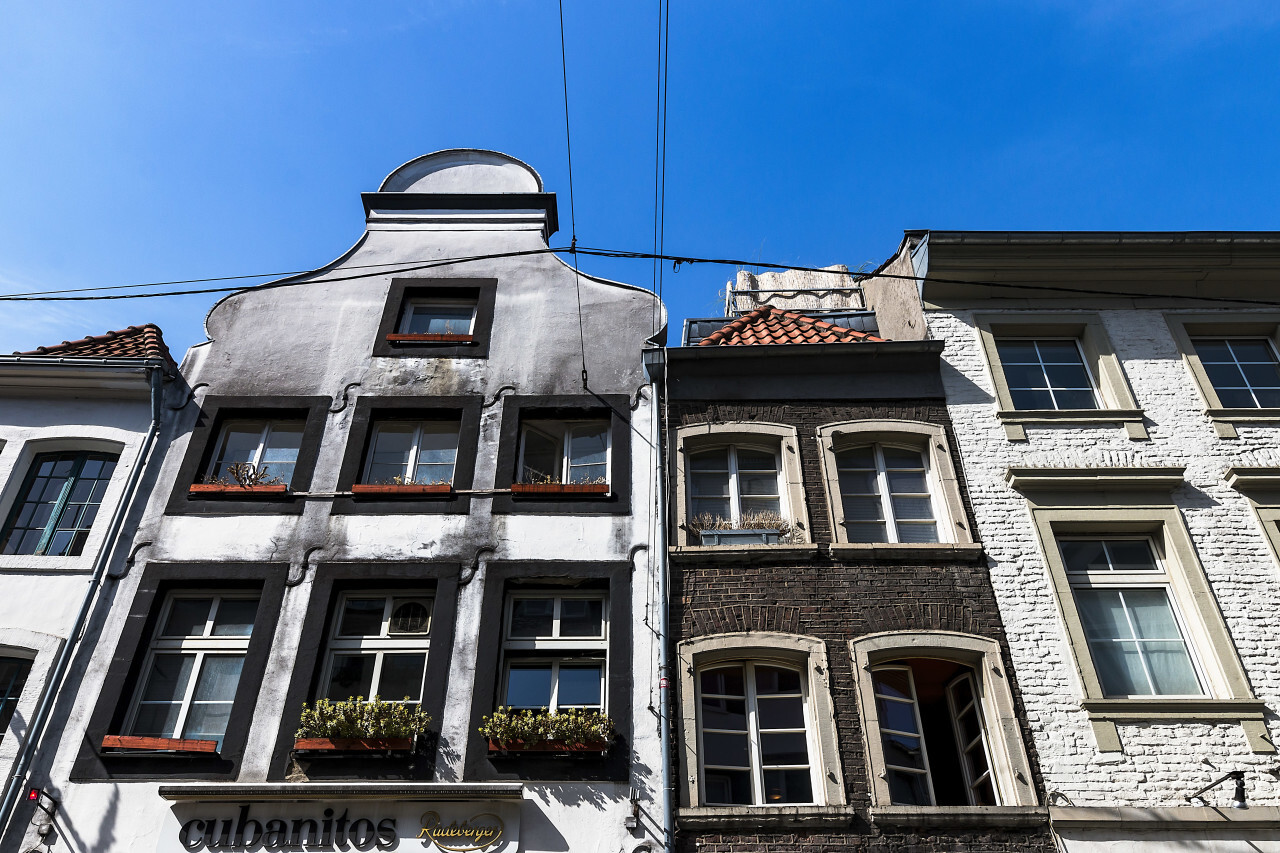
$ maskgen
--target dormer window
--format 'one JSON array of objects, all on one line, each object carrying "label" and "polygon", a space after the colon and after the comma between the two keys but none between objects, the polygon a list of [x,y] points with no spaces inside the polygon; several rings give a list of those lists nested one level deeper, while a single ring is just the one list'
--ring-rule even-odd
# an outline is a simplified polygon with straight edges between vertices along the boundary
[{"label": "dormer window", "polygon": [[373,355],[385,357],[458,358],[486,358],[494,316],[496,279],[399,279],[392,282],[373,346]]},{"label": "dormer window", "polygon": [[477,306],[475,299],[455,298],[413,298],[406,301],[397,329],[398,336],[427,336],[444,341],[461,342],[465,339],[470,340],[473,333]]}]

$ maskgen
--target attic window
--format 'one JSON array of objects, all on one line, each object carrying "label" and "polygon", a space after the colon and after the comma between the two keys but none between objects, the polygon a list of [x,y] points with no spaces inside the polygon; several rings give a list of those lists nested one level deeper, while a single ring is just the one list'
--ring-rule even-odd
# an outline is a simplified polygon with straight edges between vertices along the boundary
[{"label": "attic window", "polygon": [[413,298],[406,300],[395,332],[387,336],[389,341],[410,342],[469,344],[474,340],[473,335],[477,304],[474,298]]}]

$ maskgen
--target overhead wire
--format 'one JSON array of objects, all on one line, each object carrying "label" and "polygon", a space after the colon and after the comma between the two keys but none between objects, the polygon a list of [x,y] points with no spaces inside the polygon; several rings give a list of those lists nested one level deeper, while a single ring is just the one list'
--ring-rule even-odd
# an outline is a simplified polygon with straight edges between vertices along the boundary
[{"label": "overhead wire", "polygon": [[585,356],[585,335],[581,296],[580,278],[576,253],[576,219],[573,178],[570,123],[569,98],[567,76],[567,57],[564,27],[563,0],[559,0],[558,4],[564,102],[566,147],[570,204],[571,241],[570,250],[574,257],[573,267],[574,271],[580,339],[581,379],[584,389],[588,387],[588,374]]}]

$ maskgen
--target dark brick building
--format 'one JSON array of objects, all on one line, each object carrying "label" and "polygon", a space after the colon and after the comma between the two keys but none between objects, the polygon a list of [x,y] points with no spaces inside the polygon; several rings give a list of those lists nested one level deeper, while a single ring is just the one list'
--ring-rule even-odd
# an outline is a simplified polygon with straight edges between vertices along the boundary
[{"label": "dark brick building", "polygon": [[965,491],[939,375],[940,341],[892,341],[788,312],[763,307],[668,355],[671,601],[678,848],[708,852],[841,850],[986,851],[1052,850],[1041,782],[999,616]]}]

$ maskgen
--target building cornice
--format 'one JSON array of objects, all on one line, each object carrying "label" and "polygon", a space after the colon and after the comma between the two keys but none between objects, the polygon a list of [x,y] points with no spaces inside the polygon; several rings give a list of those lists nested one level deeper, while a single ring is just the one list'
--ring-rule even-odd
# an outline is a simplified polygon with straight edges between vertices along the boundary
[{"label": "building cornice", "polygon": [[198,783],[162,785],[158,788],[161,799],[172,801],[297,802],[326,801],[335,799],[356,800],[432,801],[519,800],[523,798],[523,783],[517,782],[459,783],[368,782],[308,782],[304,783],[244,783],[204,784]]}]

